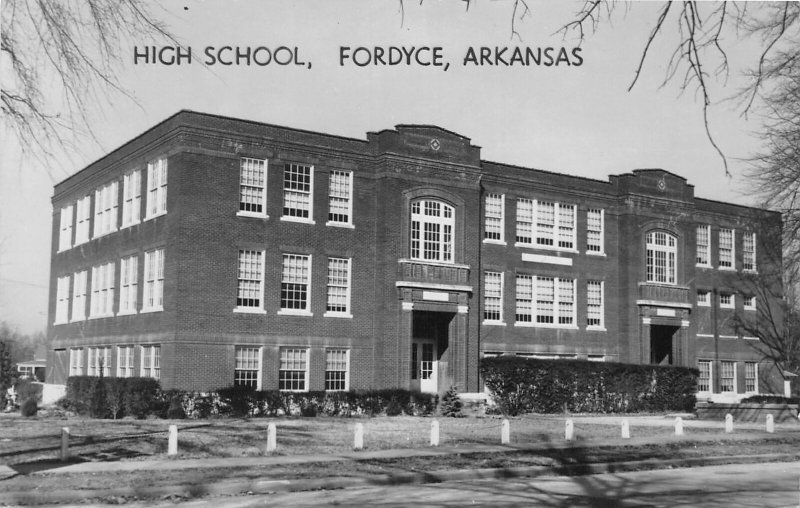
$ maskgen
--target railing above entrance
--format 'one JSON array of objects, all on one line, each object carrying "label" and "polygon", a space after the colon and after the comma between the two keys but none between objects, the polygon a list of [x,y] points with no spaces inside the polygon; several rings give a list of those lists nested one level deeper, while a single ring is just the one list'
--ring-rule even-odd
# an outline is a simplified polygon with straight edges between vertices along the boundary
[{"label": "railing above entrance", "polygon": [[668,306],[671,304],[673,306],[692,308],[692,304],[690,297],[690,287],[663,285],[639,282],[638,286],[639,292],[637,303],[641,305],[650,304]]},{"label": "railing above entrance", "polygon": [[466,265],[427,262],[418,260],[404,259],[399,259],[398,280],[428,283],[447,284],[468,284],[470,268]]}]

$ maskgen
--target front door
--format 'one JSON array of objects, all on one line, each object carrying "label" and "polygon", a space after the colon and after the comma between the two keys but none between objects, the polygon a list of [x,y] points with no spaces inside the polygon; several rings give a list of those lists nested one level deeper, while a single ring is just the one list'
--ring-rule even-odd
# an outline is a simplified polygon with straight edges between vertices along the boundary
[{"label": "front door", "polygon": [[412,344],[412,385],[420,391],[427,393],[438,393],[438,372],[437,345],[435,341],[429,340],[415,340]]}]

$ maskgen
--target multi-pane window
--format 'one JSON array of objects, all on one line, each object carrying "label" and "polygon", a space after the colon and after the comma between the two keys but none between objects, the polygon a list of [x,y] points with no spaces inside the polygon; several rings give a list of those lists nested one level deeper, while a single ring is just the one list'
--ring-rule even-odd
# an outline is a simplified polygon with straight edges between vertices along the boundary
[{"label": "multi-pane window", "polygon": [[72,244],[73,218],[74,205],[69,205],[69,206],[61,208],[60,217],[59,240],[59,251],[63,251],[71,248]]},{"label": "multi-pane window", "polygon": [[303,348],[280,348],[280,354],[279,377],[279,389],[293,391],[307,391],[307,379],[308,361],[307,363],[308,350]]},{"label": "multi-pane window", "polygon": [[148,377],[158,379],[160,379],[160,345],[147,345],[141,347],[141,377]]},{"label": "multi-pane window", "polygon": [[575,249],[575,244],[576,207],[572,205],[558,204],[558,249]]},{"label": "multi-pane window", "polygon": [[145,252],[144,280],[143,303],[142,311],[154,311],[163,310],[164,270],[164,248]]},{"label": "multi-pane window", "polygon": [[262,251],[248,250],[239,250],[238,257],[237,294],[236,305],[238,309],[262,309],[263,291],[264,287],[263,285],[264,255]]},{"label": "multi-pane window", "polygon": [[697,365],[699,372],[697,392],[705,392],[709,393],[712,392],[712,380],[711,376],[712,366],[712,362],[707,360],[698,360]]},{"label": "multi-pane window", "polygon": [[602,328],[604,324],[603,283],[602,281],[587,281],[587,327]]},{"label": "multi-pane window", "polygon": [[83,369],[83,348],[71,348],[69,351],[70,361],[69,376],[79,376],[84,374]]},{"label": "multi-pane window", "polygon": [[745,233],[743,237],[743,251],[742,255],[743,259],[743,270],[756,271],[756,233]]},{"label": "multi-pane window", "polygon": [[72,307],[71,321],[77,321],[85,319],[86,313],[86,297],[87,275],[88,273],[86,270],[77,272],[73,276]]},{"label": "multi-pane window", "polygon": [[262,215],[266,215],[266,161],[261,159],[241,158],[240,165],[239,212]]},{"label": "multi-pane window", "polygon": [[516,235],[516,242],[520,244],[529,245],[533,244],[534,226],[534,200],[523,198],[519,198],[517,202]]},{"label": "multi-pane window", "polygon": [[733,229],[720,229],[719,234],[719,267],[723,268],[734,269],[734,264],[735,254],[734,250],[735,234]]},{"label": "multi-pane window", "polygon": [[736,369],[735,362],[727,361],[722,361],[720,368],[720,391],[724,393],[727,392],[736,393],[736,388],[735,384],[736,376]]},{"label": "multi-pane window", "polygon": [[555,322],[554,317],[555,283],[555,279],[551,277],[538,277],[536,283],[536,323],[543,324],[552,324]]},{"label": "multi-pane window", "polygon": [[489,322],[502,322],[503,277],[502,272],[485,272],[484,297],[484,321]]},{"label": "multi-pane window", "polygon": [[575,249],[575,237],[576,209],[575,205],[566,204],[544,201],[535,202],[536,215],[536,245],[544,247],[552,247],[571,250]]},{"label": "multi-pane window", "polygon": [[344,349],[326,349],[326,356],[325,381],[325,391],[345,391],[349,389],[348,370],[348,350]]},{"label": "multi-pane window", "polygon": [[490,193],[485,196],[485,218],[484,239],[502,242],[504,238],[504,195],[494,193]]},{"label": "multi-pane window", "polygon": [[87,242],[90,236],[91,214],[91,196],[86,196],[76,202],[76,214],[75,237],[74,245],[78,245]]},{"label": "multi-pane window", "polygon": [[168,175],[167,166],[167,158],[163,157],[147,164],[147,174],[146,219],[148,219],[167,213],[167,179]]},{"label": "multi-pane window", "polygon": [[697,290],[697,306],[711,306],[711,295],[709,291],[705,290]]},{"label": "multi-pane window", "polygon": [[138,294],[138,258],[137,254],[121,258],[120,267],[120,298],[118,314],[130,314],[137,312]]},{"label": "multi-pane window", "polygon": [[104,264],[92,267],[90,311],[90,317],[96,317],[113,316],[115,266],[114,262]]},{"label": "multi-pane window", "polygon": [[536,207],[537,215],[536,226],[536,244],[540,246],[554,246],[555,228],[555,215],[556,203],[539,201]]},{"label": "multi-pane window", "polygon": [[537,277],[535,286],[536,310],[535,322],[540,325],[575,325],[575,280],[549,277]]},{"label": "multi-pane window", "polygon": [[63,277],[58,277],[57,282],[56,300],[55,319],[55,324],[59,324],[68,322],[69,318],[70,279],[70,276],[65,276]]},{"label": "multi-pane window", "polygon": [[517,323],[531,323],[533,320],[533,285],[534,277],[530,275],[517,274],[516,279],[516,306],[515,319]]},{"label": "multi-pane window", "polygon": [[313,216],[312,209],[313,167],[311,166],[296,164],[286,164],[284,168],[283,199],[283,217],[311,220]]},{"label": "multi-pane window", "polygon": [[117,349],[117,377],[121,377],[125,378],[134,376],[134,346],[119,346]]},{"label": "multi-pane window", "polygon": [[307,314],[309,310],[309,297],[311,273],[311,257],[308,255],[290,254],[284,254],[281,285],[281,310],[286,311],[299,311]]},{"label": "multi-pane window", "polygon": [[114,181],[95,190],[95,199],[94,206],[95,210],[94,219],[94,232],[93,236],[96,238],[107,234],[117,230],[118,202],[118,183]]},{"label": "multi-pane window", "polygon": [[696,264],[699,266],[710,266],[710,225],[699,225],[696,229]]},{"label": "multi-pane window", "polygon": [[757,297],[750,295],[743,297],[743,306],[745,310],[756,310],[756,298]]},{"label": "multi-pane window", "polygon": [[602,254],[604,251],[604,209],[590,209],[587,210],[587,252],[591,254]]},{"label": "multi-pane window", "polygon": [[111,360],[111,347],[90,347],[88,350],[88,370],[87,375],[92,376],[101,376],[106,377],[110,376]]},{"label": "multi-pane window", "polygon": [[745,362],[745,392],[754,393],[758,391],[758,367],[757,363],[753,362]]},{"label": "multi-pane window", "polygon": [[735,304],[734,295],[730,293],[720,293],[719,304],[721,308],[734,308]]},{"label": "multi-pane window", "polygon": [[343,258],[328,258],[327,286],[327,297],[326,310],[328,314],[338,314],[345,315],[349,314],[350,308],[350,268],[351,260]]},{"label": "multi-pane window", "polygon": [[123,176],[123,194],[122,217],[122,227],[128,227],[139,223],[141,210],[141,170],[136,170]]},{"label": "multi-pane window", "polygon": [[566,279],[558,279],[558,324],[563,325],[572,325],[575,321],[575,281]]},{"label": "multi-pane window", "polygon": [[236,347],[235,353],[234,386],[247,386],[255,388],[259,388],[260,354],[260,348],[256,347]]},{"label": "multi-pane window", "polygon": [[646,281],[655,283],[670,284],[676,284],[676,264],[677,242],[675,237],[667,233],[661,231],[647,232],[646,239]]},{"label": "multi-pane window", "polygon": [[328,205],[329,203],[328,223],[333,224],[352,224],[352,209],[353,179],[352,172],[346,171],[337,171],[335,170],[330,172],[329,183]]},{"label": "multi-pane window", "polygon": [[411,203],[411,231],[410,254],[412,259],[453,263],[454,208],[442,202],[431,200],[418,200]]}]

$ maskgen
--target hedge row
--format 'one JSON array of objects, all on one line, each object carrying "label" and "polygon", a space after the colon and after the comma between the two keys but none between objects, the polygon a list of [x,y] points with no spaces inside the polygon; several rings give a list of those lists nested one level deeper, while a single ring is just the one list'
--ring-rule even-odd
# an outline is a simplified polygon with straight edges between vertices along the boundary
[{"label": "hedge row", "polygon": [[229,387],[209,393],[191,392],[176,390],[162,391],[157,381],[149,378],[103,378],[84,376],[68,377],[66,397],[60,403],[63,408],[96,418],[119,418],[125,416],[141,418],[150,416],[166,418],[205,418],[213,416],[345,416],[376,415],[385,414],[391,416],[403,414],[418,416],[430,415],[435,412],[438,396],[402,390],[385,390],[338,392],[302,392],[258,391],[244,387]]},{"label": "hedge row", "polygon": [[501,356],[482,360],[480,369],[487,387],[501,412],[508,415],[514,415],[531,412],[545,413],[572,412],[601,413],[625,413],[649,411],[691,411],[695,405],[698,370],[685,367],[629,364],[575,360],[552,360],[530,359],[513,356]]}]

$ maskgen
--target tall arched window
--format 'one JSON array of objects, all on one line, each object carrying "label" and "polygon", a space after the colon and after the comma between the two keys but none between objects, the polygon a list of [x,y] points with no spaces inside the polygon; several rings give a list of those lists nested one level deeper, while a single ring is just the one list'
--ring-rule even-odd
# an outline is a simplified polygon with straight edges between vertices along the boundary
[{"label": "tall arched window", "polygon": [[410,255],[412,259],[453,263],[453,235],[455,219],[453,207],[443,202],[429,199],[421,199],[411,203],[411,232]]},{"label": "tall arched window", "polygon": [[669,284],[676,284],[676,271],[677,241],[675,237],[663,231],[653,231],[646,234],[646,282]]}]

